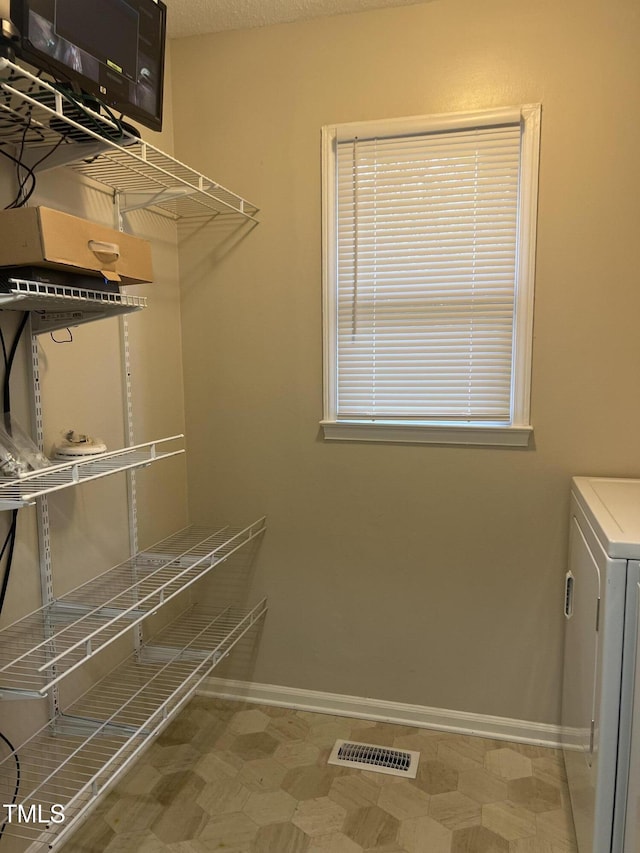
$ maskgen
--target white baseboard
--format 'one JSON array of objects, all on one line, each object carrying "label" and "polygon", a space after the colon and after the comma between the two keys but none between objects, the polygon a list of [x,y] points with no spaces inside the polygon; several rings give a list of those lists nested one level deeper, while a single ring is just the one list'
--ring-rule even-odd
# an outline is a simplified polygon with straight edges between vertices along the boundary
[{"label": "white baseboard", "polygon": [[284,707],[339,716],[344,716],[449,731],[454,733],[472,735],[555,748],[560,746],[560,726],[493,716],[477,714],[325,692],[209,677],[197,691],[199,695]]}]

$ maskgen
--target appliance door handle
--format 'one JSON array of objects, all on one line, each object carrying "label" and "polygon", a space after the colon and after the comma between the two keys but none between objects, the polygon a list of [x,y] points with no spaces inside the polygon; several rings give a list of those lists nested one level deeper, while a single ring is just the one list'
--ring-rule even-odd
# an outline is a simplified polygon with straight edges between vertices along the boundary
[{"label": "appliance door handle", "polygon": [[570,570],[565,574],[564,612],[565,618],[570,619],[573,614],[574,590],[574,577]]}]

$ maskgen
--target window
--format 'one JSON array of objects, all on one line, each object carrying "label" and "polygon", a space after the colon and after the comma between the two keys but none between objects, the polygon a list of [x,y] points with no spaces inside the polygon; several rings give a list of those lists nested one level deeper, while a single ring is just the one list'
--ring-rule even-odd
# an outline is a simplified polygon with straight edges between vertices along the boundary
[{"label": "window", "polygon": [[527,445],[530,436],[529,407],[540,107],[535,105],[491,111],[330,126],[323,129],[324,357],[324,434],[327,439],[509,445]]}]

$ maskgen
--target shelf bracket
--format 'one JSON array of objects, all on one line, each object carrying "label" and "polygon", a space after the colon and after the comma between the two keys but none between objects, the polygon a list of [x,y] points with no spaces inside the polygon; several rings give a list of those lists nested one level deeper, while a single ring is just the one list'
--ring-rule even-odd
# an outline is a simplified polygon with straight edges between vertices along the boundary
[{"label": "shelf bracket", "polygon": [[120,214],[124,214],[136,210],[148,208],[153,206],[196,195],[199,191],[197,187],[183,186],[176,186],[176,187],[124,192],[119,192],[119,208]]}]

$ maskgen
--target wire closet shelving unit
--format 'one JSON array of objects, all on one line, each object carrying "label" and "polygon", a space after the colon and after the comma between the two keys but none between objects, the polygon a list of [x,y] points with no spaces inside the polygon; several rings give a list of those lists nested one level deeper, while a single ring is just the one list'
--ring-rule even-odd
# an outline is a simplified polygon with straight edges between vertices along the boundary
[{"label": "wire closet shelving unit", "polygon": [[69,592],[0,631],[0,698],[39,698],[48,694],[52,687],[83,664],[203,578],[214,568],[264,533],[265,518],[243,528],[224,526],[217,528],[190,526]]},{"label": "wire closet shelving unit", "polygon": [[[200,683],[267,612],[264,599],[249,611],[228,608],[217,611],[202,611],[195,607],[189,609],[97,684],[21,746],[19,750],[23,807],[40,806],[48,815],[53,805],[64,806],[65,822],[36,827],[25,824],[12,825],[12,834],[28,843],[30,849],[53,849],[63,843],[90,807],[124,772],[147,745],[184,706]],[[155,647],[170,650],[166,661],[158,661],[153,653]],[[14,757],[10,754],[2,764],[11,771]]]},{"label": "wire closet shelving unit", "polygon": [[121,130],[109,119],[85,107],[81,111],[73,101],[66,99],[59,89],[7,59],[0,58],[0,144],[11,144],[23,150],[23,161],[36,171],[65,165],[114,192],[120,212],[141,208],[153,207],[176,219],[188,218],[207,219],[221,215],[231,215],[255,222],[259,207],[136,136],[126,134],[121,139]]},{"label": "wire closet shelving unit", "polygon": [[[0,511],[37,505],[39,524],[42,606],[0,631],[0,700],[47,700],[50,712],[47,724],[0,761],[0,774],[11,778],[17,758],[20,766],[19,802],[26,811],[33,805],[48,813],[53,804],[64,806],[64,824],[6,823],[4,832],[21,851],[33,852],[58,849],[106,791],[189,700],[201,682],[250,630],[265,618],[266,599],[251,608],[230,607],[210,611],[191,604],[191,588],[239,551],[259,541],[267,528],[264,517],[247,526],[187,527],[146,550],[137,549],[134,470],[181,453],[181,435],[137,445],[132,440],[130,382],[126,386],[129,447],[79,461],[57,464],[21,478],[0,481]],[[123,228],[122,214],[145,207],[175,220],[192,220],[198,225],[222,217],[256,225],[257,206],[134,135],[124,135],[111,120],[88,109],[81,110],[56,87],[6,58],[0,58],[0,145],[14,151],[33,173],[65,166],[83,177],[89,185],[113,195],[117,227]],[[51,493],[120,472],[128,472],[132,555],[129,559],[59,596],[54,594],[47,501]],[[146,308],[147,298],[82,286],[49,284],[14,277],[0,288],[0,309],[30,312],[34,416],[38,441],[43,441],[36,335],[113,316],[122,316],[126,374],[128,366],[128,339],[125,315]],[[63,707],[58,691],[86,674],[88,661],[110,659],[127,637],[132,637],[133,652],[85,692]]]}]

